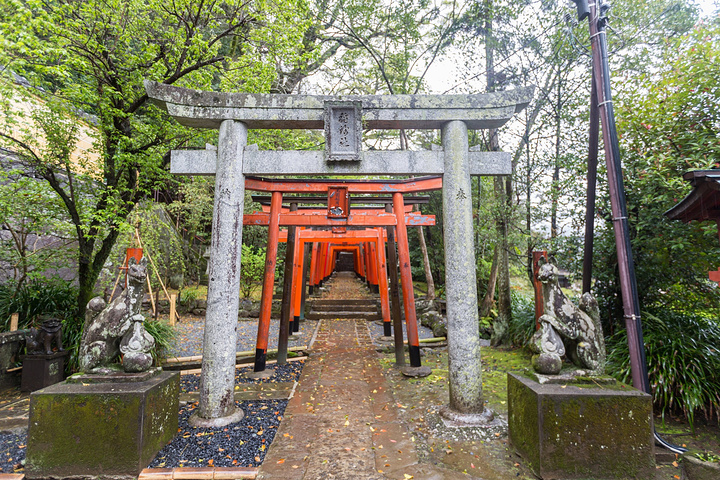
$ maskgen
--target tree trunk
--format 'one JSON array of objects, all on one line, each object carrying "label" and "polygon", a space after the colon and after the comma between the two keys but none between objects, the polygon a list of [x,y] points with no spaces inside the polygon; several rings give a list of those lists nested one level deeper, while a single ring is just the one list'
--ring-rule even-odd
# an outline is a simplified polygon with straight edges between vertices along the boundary
[{"label": "tree trunk", "polygon": [[[430,300],[434,300],[436,296],[435,291],[435,286],[430,264],[426,241],[424,235],[424,230],[422,226],[417,227],[418,236],[421,250],[425,279],[426,279],[427,289],[426,299]],[[407,145],[407,139],[404,130],[400,130],[401,149],[404,150]],[[416,205],[414,208],[416,211],[420,211],[419,206]]]},{"label": "tree trunk", "polygon": [[490,315],[494,300],[497,280],[499,260],[499,245],[496,245],[494,249],[493,259],[486,292],[480,307],[480,317],[488,317]]},{"label": "tree trunk", "polygon": [[[561,136],[561,110],[562,106],[561,97],[561,89],[562,83],[558,79],[557,85],[557,95],[555,107],[555,118],[556,122],[555,141],[555,154],[552,179],[551,196],[551,239],[558,237],[558,226],[557,222],[558,210],[558,205],[560,193],[559,181],[560,171],[560,158]],[[558,64],[558,78],[560,78],[561,66]]]},{"label": "tree trunk", "polygon": [[[496,251],[497,264],[498,288],[498,315],[493,323],[493,330],[491,342],[494,346],[506,344],[508,340],[508,327],[511,314],[508,244],[508,232],[509,210],[512,188],[509,177],[505,182],[502,177],[495,177],[494,182],[494,189],[497,201],[500,208],[500,213],[497,217],[496,226],[500,239]],[[494,52],[494,39],[492,33],[492,15],[488,14],[485,24],[486,39],[485,43],[487,82],[487,89],[490,93],[495,90]],[[489,151],[499,151],[498,131],[491,128],[488,132],[489,138]],[[488,7],[488,12],[492,11]]]},{"label": "tree trunk", "polygon": [[497,197],[502,206],[497,225],[498,231],[500,238],[498,260],[498,315],[493,324],[493,331],[491,339],[491,344],[495,346],[507,344],[508,340],[508,330],[509,324],[512,314],[510,288],[509,261],[508,223],[510,200],[510,196],[508,190],[511,188],[510,179],[503,181],[503,178],[496,178],[495,183],[495,189]]},{"label": "tree trunk", "polygon": [[424,230],[422,226],[417,227],[420,246],[422,254],[424,271],[427,285],[427,290],[426,299],[433,300],[436,298],[434,281],[431,269],[427,247],[424,235]]}]

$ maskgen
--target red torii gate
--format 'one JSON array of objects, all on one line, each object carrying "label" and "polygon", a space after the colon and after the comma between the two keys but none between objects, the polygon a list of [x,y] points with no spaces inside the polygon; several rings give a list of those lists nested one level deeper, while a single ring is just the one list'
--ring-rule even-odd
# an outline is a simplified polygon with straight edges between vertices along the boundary
[{"label": "red torii gate", "polygon": [[[300,279],[304,265],[304,245],[310,243],[319,245],[327,253],[322,262],[315,262],[315,269],[310,271],[312,287],[313,280],[325,279],[333,272],[338,252],[347,251],[353,253],[355,266],[354,270],[357,275],[367,279],[368,283],[376,288],[381,300],[381,308],[384,325],[384,334],[390,337],[390,312],[387,277],[386,260],[384,244],[387,240],[387,235],[383,227],[363,230],[350,230],[343,234],[320,230],[301,230],[297,233],[295,241],[296,245],[293,263],[292,292],[291,304],[293,331],[298,331],[300,318],[302,294],[305,278]],[[279,241],[287,241],[288,231],[281,231]],[[383,247],[379,246],[382,241]]]},{"label": "red torii gate", "polygon": [[[243,216],[243,225],[268,225],[269,229],[254,368],[255,376],[265,376],[266,359],[278,243],[280,239],[280,226],[330,227],[338,234],[347,234],[347,227],[395,227],[399,254],[403,302],[406,318],[410,363],[411,368],[421,367],[419,344],[407,236],[407,225],[418,226],[434,224],[434,217],[425,216],[415,213],[405,213],[403,194],[416,192],[438,190],[442,188],[442,177],[425,177],[408,180],[348,180],[326,179],[271,179],[247,176],[245,180],[245,188],[254,191],[271,192],[270,211],[266,213],[256,213]],[[283,193],[325,193],[329,196],[327,210],[320,213],[304,213],[296,210],[283,213],[282,203]],[[350,210],[350,194],[375,194],[392,194],[393,213],[355,213]],[[325,267],[321,272],[327,273],[327,263],[318,264],[317,255],[313,257],[315,269],[311,266],[311,271]],[[331,258],[329,250],[325,254],[324,262]]]}]

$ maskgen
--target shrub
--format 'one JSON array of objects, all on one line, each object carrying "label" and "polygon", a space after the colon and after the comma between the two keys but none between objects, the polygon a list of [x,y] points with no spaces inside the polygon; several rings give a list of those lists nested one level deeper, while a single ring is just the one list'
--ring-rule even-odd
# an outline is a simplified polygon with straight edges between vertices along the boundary
[{"label": "shrub", "polygon": [[511,344],[517,347],[525,347],[535,332],[535,311],[534,300],[513,292],[511,294],[512,310],[513,314],[508,327],[508,334]]},{"label": "shrub", "polygon": [[[720,405],[720,378],[717,374],[720,370],[720,349],[717,342],[720,337],[720,325],[717,320],[670,311],[665,311],[656,315],[643,312],[643,331],[650,382],[654,403],[664,416],[666,412],[684,414],[692,427],[695,414],[698,410],[704,413],[707,418],[711,418],[714,412],[717,416]],[[613,335],[608,341],[608,357],[607,366],[608,372],[619,380],[627,383],[631,382],[631,374],[626,331],[622,330]]]},{"label": "shrub", "polygon": [[47,315],[67,319],[75,315],[77,293],[77,287],[70,283],[58,278],[34,278],[18,287],[16,283],[11,281],[0,286],[0,326],[0,330],[5,331],[9,329],[10,320],[12,313],[19,313],[19,328],[24,329],[30,327],[38,315]]},{"label": "shrub", "polygon": [[180,292],[179,301],[180,305],[187,308],[193,306],[195,301],[200,297],[200,293],[198,287],[186,287]]},{"label": "shrub", "polygon": [[[264,276],[266,249],[262,248],[256,248],[243,244],[241,252],[241,265],[240,292],[244,298],[250,297],[255,290],[262,284]],[[282,272],[283,270],[280,266],[280,256],[278,253],[277,268],[276,272]],[[276,281],[279,279],[276,276]]]},{"label": "shrub", "polygon": [[155,346],[151,352],[156,365],[159,365],[161,360],[166,356],[168,351],[174,346],[176,338],[176,333],[174,328],[167,323],[158,321],[146,320],[144,323],[144,327],[149,334],[155,339]]}]

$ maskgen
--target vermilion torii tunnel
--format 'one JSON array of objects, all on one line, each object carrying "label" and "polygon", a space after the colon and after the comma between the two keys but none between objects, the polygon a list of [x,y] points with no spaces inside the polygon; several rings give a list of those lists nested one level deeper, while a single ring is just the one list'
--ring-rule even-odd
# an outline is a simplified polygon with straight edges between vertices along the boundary
[{"label": "vermilion torii tunnel", "polygon": [[[417,321],[415,310],[406,226],[434,226],[434,217],[406,210],[403,194],[442,189],[442,178],[436,176],[409,180],[272,179],[254,177],[246,177],[245,189],[271,193],[269,210],[244,215],[243,225],[267,225],[269,229],[254,368],[254,376],[266,376],[265,370],[278,244],[281,240],[280,226],[289,226],[285,236],[286,241],[292,237],[291,257],[292,267],[285,271],[291,275],[285,284],[289,296],[285,316],[294,320],[292,329],[297,331],[303,288],[304,244],[312,242],[313,246],[310,262],[310,285],[317,285],[332,273],[339,251],[352,251],[355,256],[355,271],[376,287],[380,295],[385,336],[390,336],[391,325],[385,245],[387,238],[386,227],[394,227],[396,233],[403,298],[409,348],[410,369],[421,367]],[[392,211],[386,213],[385,208],[351,208],[351,195],[383,194],[392,193]],[[327,205],[325,209],[312,208],[298,209],[298,204],[304,199],[296,195],[304,193],[326,193]],[[290,328],[281,328],[279,350],[287,349],[287,338]],[[283,194],[292,194],[290,208],[283,208]],[[402,349],[402,335],[400,329],[400,341],[395,350]],[[372,198],[363,197],[357,201],[372,202]],[[295,231],[296,227],[317,229]]]}]

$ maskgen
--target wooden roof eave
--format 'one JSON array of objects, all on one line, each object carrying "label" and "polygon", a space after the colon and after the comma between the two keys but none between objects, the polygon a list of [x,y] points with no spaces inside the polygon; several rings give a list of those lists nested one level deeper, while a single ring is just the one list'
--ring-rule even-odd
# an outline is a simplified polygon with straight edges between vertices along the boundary
[{"label": "wooden roof eave", "polygon": [[688,223],[694,220],[702,221],[707,220],[712,220],[717,221],[720,217],[720,171],[715,170],[709,175],[707,171],[697,172],[689,172],[682,176],[693,183],[694,188],[686,197],[673,207],[665,212],[664,215],[671,220],[678,220]]}]

